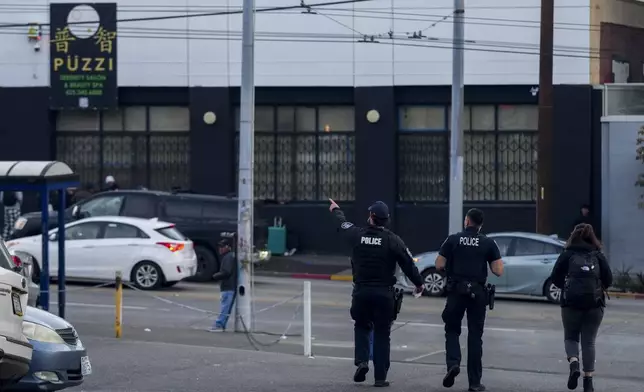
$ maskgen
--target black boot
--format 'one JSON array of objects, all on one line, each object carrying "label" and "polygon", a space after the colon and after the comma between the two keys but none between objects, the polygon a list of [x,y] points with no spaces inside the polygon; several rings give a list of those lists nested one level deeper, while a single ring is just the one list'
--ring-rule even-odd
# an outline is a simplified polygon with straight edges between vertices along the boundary
[{"label": "black boot", "polygon": [[591,375],[591,377],[585,376],[583,379],[583,384],[584,392],[594,392],[593,379]]},{"label": "black boot", "polygon": [[364,382],[366,379],[366,375],[369,371],[369,367],[367,363],[360,363],[357,368],[354,374],[354,382]]},{"label": "black boot", "polygon": [[570,370],[567,385],[568,389],[573,390],[577,388],[578,384],[578,380],[580,376],[580,368],[579,361],[572,361],[569,365]]},{"label": "black boot", "polygon": [[460,367],[457,365],[452,365],[448,370],[448,371],[443,380],[443,385],[445,388],[449,388],[453,386],[455,381],[455,379],[460,373]]}]

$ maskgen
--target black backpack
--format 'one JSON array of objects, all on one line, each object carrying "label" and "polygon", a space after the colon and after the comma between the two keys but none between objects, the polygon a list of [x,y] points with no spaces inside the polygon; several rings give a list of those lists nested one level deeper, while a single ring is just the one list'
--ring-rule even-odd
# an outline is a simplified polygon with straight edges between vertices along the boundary
[{"label": "black backpack", "polygon": [[566,306],[583,310],[595,308],[601,305],[604,298],[603,293],[603,289],[600,277],[600,268],[597,253],[593,251],[585,253],[574,253],[569,261],[568,273],[562,293],[562,303]]},{"label": "black backpack", "polygon": [[11,191],[4,191],[3,194],[2,202],[4,206],[10,207],[15,205],[18,201],[15,192]]}]

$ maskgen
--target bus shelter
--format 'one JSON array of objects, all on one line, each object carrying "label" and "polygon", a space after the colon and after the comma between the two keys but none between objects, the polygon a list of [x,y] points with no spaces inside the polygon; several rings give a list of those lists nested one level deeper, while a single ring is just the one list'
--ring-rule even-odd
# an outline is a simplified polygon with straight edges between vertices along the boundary
[{"label": "bus shelter", "polygon": [[40,263],[40,302],[44,310],[49,310],[50,295],[49,286],[50,279],[49,268],[49,246],[51,241],[49,233],[49,195],[52,190],[58,192],[58,234],[54,237],[58,244],[58,298],[59,316],[64,318],[66,298],[65,263],[65,220],[66,192],[67,188],[79,186],[79,177],[67,164],[57,161],[0,161],[0,191],[6,192],[11,191],[36,192],[40,193],[40,203],[42,223],[42,253]]}]

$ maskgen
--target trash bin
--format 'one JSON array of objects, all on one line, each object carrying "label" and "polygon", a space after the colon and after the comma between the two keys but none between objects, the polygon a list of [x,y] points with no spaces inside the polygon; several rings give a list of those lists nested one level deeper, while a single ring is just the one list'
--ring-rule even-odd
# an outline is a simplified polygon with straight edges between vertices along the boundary
[{"label": "trash bin", "polygon": [[286,227],[282,223],[282,217],[275,217],[273,226],[268,228],[268,250],[274,255],[283,255],[286,251]]}]

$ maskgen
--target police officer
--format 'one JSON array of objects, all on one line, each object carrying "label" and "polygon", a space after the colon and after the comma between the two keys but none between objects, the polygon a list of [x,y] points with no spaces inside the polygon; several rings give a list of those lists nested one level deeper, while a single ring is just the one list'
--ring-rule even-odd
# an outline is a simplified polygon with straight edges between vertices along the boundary
[{"label": "police officer", "polygon": [[445,324],[447,373],[443,380],[443,387],[453,387],[455,379],[460,372],[461,351],[459,339],[461,332],[461,321],[467,311],[468,333],[468,359],[467,367],[469,386],[469,391],[485,391],[485,386],[481,384],[482,372],[482,338],[488,300],[486,285],[488,266],[497,277],[503,274],[503,265],[497,245],[493,240],[480,233],[483,222],[483,212],[478,209],[471,209],[467,212],[464,222],[464,231],[448,236],[440,248],[435,264],[437,269],[446,271],[446,283],[447,299],[442,317]]},{"label": "police officer", "polygon": [[376,387],[388,387],[387,375],[390,365],[390,332],[395,313],[394,286],[396,282],[395,271],[397,263],[416,287],[416,294],[424,290],[422,278],[414,264],[413,257],[401,239],[384,227],[390,218],[387,205],[379,200],[370,207],[367,227],[358,227],[347,221],[343,212],[334,201],[330,200],[331,204],[329,208],[337,221],[338,230],[348,241],[352,249],[353,289],[350,313],[354,321],[355,357],[356,371],[354,375],[354,382],[364,382],[369,369],[370,347],[369,339],[372,328],[374,332],[373,359]]}]

